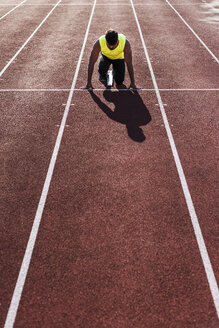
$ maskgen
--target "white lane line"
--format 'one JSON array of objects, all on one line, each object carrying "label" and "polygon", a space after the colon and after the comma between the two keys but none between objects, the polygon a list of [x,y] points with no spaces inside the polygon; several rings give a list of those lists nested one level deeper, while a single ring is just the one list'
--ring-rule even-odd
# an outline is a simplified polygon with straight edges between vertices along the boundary
[{"label": "white lane line", "polygon": [[[86,92],[91,91],[91,90],[90,88],[90,90],[83,88],[77,89],[79,88],[74,88],[76,89],[0,89],[0,92],[38,92],[66,92],[73,91]],[[94,88],[92,91],[132,91],[132,90],[137,91],[135,90],[144,91],[155,91],[155,89],[127,89],[129,88],[124,89],[120,89],[112,88],[111,89],[105,88]]]},{"label": "white lane line", "polygon": [[34,220],[30,235],[20,270],[19,274],[9,308],[4,328],[12,328],[14,324],[23,289],[28,271],[39,228],[42,216],[48,193],[54,169],[63,134],[73,95],[82,59],[85,47],[87,41],[88,35],[96,4],[96,0],[94,0],[93,6],[84,39],[73,80],[71,88],[59,130],[47,173],[43,188]]},{"label": "white lane line", "polygon": [[[0,92],[68,92],[72,90],[75,91],[85,92],[89,91],[83,88],[65,89],[61,89],[55,88],[57,89],[0,89]],[[145,88],[131,89],[125,88],[127,89],[119,89],[113,88],[109,89],[103,88],[94,88],[93,91],[129,91],[133,90],[144,91],[155,91],[154,87],[153,89],[149,88],[150,89]],[[185,89],[160,89],[158,90],[162,92],[175,91],[207,91],[205,92],[212,91],[219,91],[219,88],[201,89],[189,89],[183,88]]]},{"label": "white lane line", "polygon": [[147,60],[156,93],[162,116],[168,137],[173,155],[182,187],[190,216],[198,245],[204,266],[206,274],[210,289],[218,316],[219,318],[219,291],[214,273],[207,250],[201,230],[194,206],[192,200],[191,196],[185,176],[175,144],[174,140],[169,124],[161,97],[156,80],[145,43],[141,29],[134,6],[132,0],[130,0],[138,28],[140,36],[144,50]]},{"label": "white lane line", "polygon": [[167,4],[171,7],[184,23],[190,30],[201,43],[211,55],[216,61],[218,64],[219,62],[219,60],[207,46],[196,33],[184,19],[179,13],[168,0],[166,0]]},{"label": "white lane line", "polygon": [[17,8],[19,7],[27,1],[28,0],[25,0],[23,1],[19,4],[13,8],[8,12],[2,16],[0,17],[0,21],[1,20],[11,13],[12,12]]},{"label": "white lane line", "polygon": [[197,88],[191,89],[193,88],[185,89],[187,88],[181,89],[177,89],[178,88],[174,89],[159,89],[159,91],[219,91],[219,89],[217,88],[201,89]]},{"label": "white lane line", "polygon": [[44,23],[47,19],[52,13],[62,0],[59,0],[56,4],[47,15],[34,31],[21,47],[16,53],[10,60],[7,64],[2,70],[0,73],[0,78],[6,70],[11,64],[20,53],[23,49],[28,43],[35,34]]}]

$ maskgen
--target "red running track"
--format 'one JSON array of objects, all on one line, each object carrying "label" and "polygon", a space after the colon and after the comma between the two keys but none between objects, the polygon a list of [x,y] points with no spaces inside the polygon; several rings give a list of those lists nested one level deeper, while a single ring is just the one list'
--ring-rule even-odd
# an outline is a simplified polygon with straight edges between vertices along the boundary
[{"label": "red running track", "polygon": [[[94,10],[71,104],[38,232],[23,288],[14,320],[8,327],[13,327],[150,328],[218,327],[218,317],[184,195],[162,117],[145,53],[130,1],[98,0]],[[93,1],[62,1],[11,64],[0,78],[1,116],[1,224],[0,326],[4,327],[7,315],[12,319],[9,308],[30,234],[65,108],[93,6]],[[165,1],[135,1],[134,5],[172,133],[185,175],[216,280],[218,281],[218,211],[216,198],[218,187],[217,179],[218,113],[218,63]],[[136,82],[143,90],[133,91],[104,90],[95,70],[93,80],[94,87],[100,89],[91,93],[79,89],[85,86],[88,60],[92,44],[110,26],[125,34],[132,45]],[[55,1],[29,0],[0,21],[1,48],[0,69],[1,71],[54,6]],[[170,2],[213,53],[218,57],[217,29],[204,3],[186,0]],[[20,2],[7,1],[7,6],[0,1],[0,18]],[[129,80],[127,75],[124,83],[128,86]]]}]

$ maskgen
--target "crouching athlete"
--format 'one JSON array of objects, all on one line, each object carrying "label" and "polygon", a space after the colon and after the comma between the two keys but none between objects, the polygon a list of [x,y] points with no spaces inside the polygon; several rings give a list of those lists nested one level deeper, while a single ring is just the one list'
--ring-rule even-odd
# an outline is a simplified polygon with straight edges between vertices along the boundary
[{"label": "crouching athlete", "polygon": [[119,34],[115,31],[110,29],[102,36],[96,41],[94,45],[90,56],[88,68],[88,75],[86,89],[93,89],[92,82],[92,76],[95,64],[101,51],[101,55],[98,68],[99,76],[99,80],[102,82],[106,82],[106,78],[107,72],[111,64],[113,68],[113,76],[115,81],[118,88],[122,87],[125,75],[125,61],[128,69],[131,82],[129,88],[136,89],[133,66],[132,63],[132,52],[131,47],[129,42],[123,34]]}]

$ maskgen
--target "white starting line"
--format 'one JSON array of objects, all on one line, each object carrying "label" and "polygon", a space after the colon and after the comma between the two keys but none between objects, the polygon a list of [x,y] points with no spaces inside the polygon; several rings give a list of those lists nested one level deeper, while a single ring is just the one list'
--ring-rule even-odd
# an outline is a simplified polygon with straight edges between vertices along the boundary
[{"label": "white starting line", "polygon": [[[112,88],[97,88],[91,89],[81,88],[69,89],[71,88],[61,89],[57,88],[53,89],[52,88],[50,89],[0,89],[0,93],[7,92],[66,92],[75,91],[79,92],[98,91],[125,91],[145,91],[154,92],[157,90],[153,88],[142,88],[132,89],[126,88],[122,89]],[[174,91],[178,92],[188,91],[192,92],[193,91],[201,91],[205,92],[212,91],[219,91],[219,88],[211,88],[207,89],[199,88],[191,89],[193,88],[171,89],[157,89],[161,92],[174,92]]]}]

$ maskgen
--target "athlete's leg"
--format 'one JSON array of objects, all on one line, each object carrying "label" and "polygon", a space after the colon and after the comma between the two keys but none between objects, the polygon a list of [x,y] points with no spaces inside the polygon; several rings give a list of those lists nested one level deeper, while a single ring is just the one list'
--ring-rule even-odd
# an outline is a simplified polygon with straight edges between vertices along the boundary
[{"label": "athlete's leg", "polygon": [[115,81],[117,85],[122,85],[124,81],[125,73],[125,63],[124,59],[116,59],[118,60],[113,60],[113,72]]},{"label": "athlete's leg", "polygon": [[106,75],[110,65],[111,65],[111,61],[105,56],[103,55],[102,54],[99,62],[98,71],[100,75],[99,79],[102,81],[106,81]]}]

